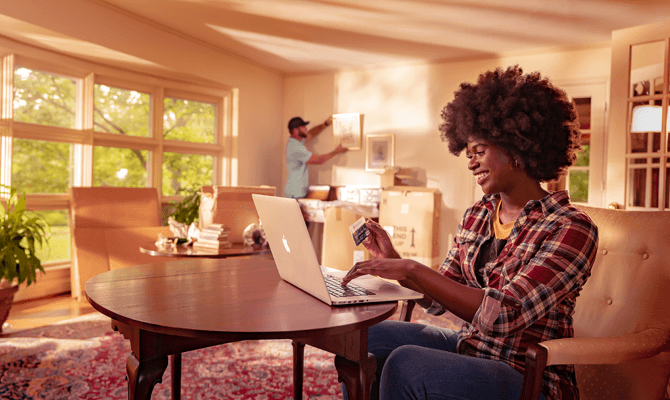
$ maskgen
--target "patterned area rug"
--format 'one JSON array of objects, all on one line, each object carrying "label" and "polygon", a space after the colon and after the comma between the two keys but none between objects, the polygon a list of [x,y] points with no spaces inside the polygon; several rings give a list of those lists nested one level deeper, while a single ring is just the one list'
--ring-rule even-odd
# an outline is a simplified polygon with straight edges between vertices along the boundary
[{"label": "patterned area rug", "polygon": [[[0,399],[127,399],[128,386],[125,377],[125,363],[130,351],[129,342],[119,333],[112,331],[109,318],[95,313],[51,325],[0,336]],[[221,345],[189,352],[182,354],[182,399],[187,400],[224,399],[286,400],[292,399],[292,348],[289,340],[246,341]],[[331,354],[306,345],[304,363],[303,399],[341,399],[341,391]],[[454,316],[433,317],[418,309],[413,312],[413,321],[450,328],[458,328],[458,319]],[[170,400],[171,375],[168,367],[161,383],[154,388],[152,399]]]}]

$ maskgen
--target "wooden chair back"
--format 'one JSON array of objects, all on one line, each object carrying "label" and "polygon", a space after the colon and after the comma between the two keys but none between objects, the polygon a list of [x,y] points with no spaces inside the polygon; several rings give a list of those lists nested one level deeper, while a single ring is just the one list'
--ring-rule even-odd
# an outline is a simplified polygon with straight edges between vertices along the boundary
[{"label": "wooden chair back", "polygon": [[160,209],[157,188],[89,187],[74,187],[69,189],[69,212],[71,239],[71,289],[73,297],[82,299],[86,280],[105,271],[139,264],[173,260],[167,257],[155,257],[139,252],[139,246],[154,243],[159,233],[168,236],[172,235],[168,226],[160,226]]}]

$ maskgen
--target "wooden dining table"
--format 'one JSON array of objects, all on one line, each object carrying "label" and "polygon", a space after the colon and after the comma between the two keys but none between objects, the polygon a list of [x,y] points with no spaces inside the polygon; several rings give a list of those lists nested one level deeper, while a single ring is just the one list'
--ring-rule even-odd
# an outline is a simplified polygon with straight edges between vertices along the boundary
[{"label": "wooden dining table", "polygon": [[[198,258],[142,265],[105,272],[90,279],[85,285],[87,298],[94,308],[111,319],[112,328],[123,334],[130,341],[131,351],[126,363],[129,399],[150,399],[154,385],[160,382],[168,364],[168,356],[205,347],[243,340],[276,339],[292,339],[294,348],[294,399],[300,399],[302,394],[303,352],[305,345],[310,345],[334,354],[338,376],[345,383],[350,399],[368,399],[377,361],[367,348],[369,327],[392,316],[398,307],[397,302],[339,307],[331,307],[281,279],[272,258],[267,256],[220,259]],[[173,399],[180,399],[179,384],[181,366],[179,357],[179,365],[172,364]]]}]

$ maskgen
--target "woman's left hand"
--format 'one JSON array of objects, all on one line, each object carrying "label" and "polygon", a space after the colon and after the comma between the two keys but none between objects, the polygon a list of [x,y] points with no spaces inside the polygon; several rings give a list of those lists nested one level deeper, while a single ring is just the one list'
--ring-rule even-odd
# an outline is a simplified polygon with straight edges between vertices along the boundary
[{"label": "woman's left hand", "polygon": [[341,283],[346,284],[350,281],[358,277],[365,275],[372,275],[387,279],[402,281],[408,279],[411,270],[416,262],[408,259],[382,259],[380,258],[359,262],[351,269],[343,279]]}]

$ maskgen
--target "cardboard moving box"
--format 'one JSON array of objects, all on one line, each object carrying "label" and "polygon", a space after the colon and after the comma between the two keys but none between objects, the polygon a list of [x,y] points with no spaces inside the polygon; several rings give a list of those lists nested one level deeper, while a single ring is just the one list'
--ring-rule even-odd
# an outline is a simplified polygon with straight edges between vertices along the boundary
[{"label": "cardboard moving box", "polygon": [[434,269],[438,269],[443,260],[439,259],[440,252],[439,245],[439,222],[441,206],[441,192],[437,189],[433,189],[422,187],[409,187],[402,186],[386,188],[382,191],[381,198],[379,222],[390,235],[397,250],[403,258],[410,258]]},{"label": "cardboard moving box", "polygon": [[230,226],[229,241],[233,243],[240,243],[243,241],[242,236],[245,228],[251,224],[260,222],[252,198],[251,194],[258,194],[274,196],[276,191],[275,187],[267,186],[250,186],[242,187],[220,186],[203,186],[201,189],[201,201],[199,211],[199,228],[201,229],[210,224],[215,223],[222,223]]},{"label": "cardboard moving box", "polygon": [[341,270],[349,270],[356,262],[367,260],[371,258],[369,251],[362,244],[356,246],[348,227],[361,217],[361,215],[340,207],[329,207],[325,209],[325,220],[323,228],[323,235],[321,259],[321,264],[324,266]]}]

